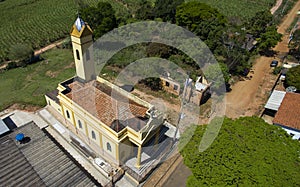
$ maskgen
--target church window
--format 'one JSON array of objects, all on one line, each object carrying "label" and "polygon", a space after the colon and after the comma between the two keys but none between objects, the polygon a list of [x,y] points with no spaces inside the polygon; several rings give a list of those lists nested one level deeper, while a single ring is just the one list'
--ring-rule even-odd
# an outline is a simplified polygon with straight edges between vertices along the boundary
[{"label": "church window", "polygon": [[96,140],[96,135],[94,131],[92,129],[91,134],[92,132],[92,138]]},{"label": "church window", "polygon": [[66,110],[66,114],[68,119],[70,118],[70,115],[68,110]]},{"label": "church window", "polygon": [[111,152],[112,150],[111,151],[111,146],[109,142],[107,142],[107,150]]},{"label": "church window", "polygon": [[78,50],[76,50],[76,54],[77,60],[80,60],[80,55]]},{"label": "church window", "polygon": [[83,129],[82,128],[82,124],[80,120],[78,120],[78,124],[79,128]]}]

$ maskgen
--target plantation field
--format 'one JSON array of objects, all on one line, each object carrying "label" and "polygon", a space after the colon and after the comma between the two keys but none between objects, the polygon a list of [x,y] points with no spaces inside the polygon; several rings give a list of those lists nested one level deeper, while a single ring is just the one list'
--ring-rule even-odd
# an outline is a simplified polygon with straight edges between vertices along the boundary
[{"label": "plantation field", "polygon": [[[20,43],[30,45],[33,49],[37,49],[53,42],[57,40],[68,36],[70,29],[76,18],[79,0],[6,0],[0,3],[0,10],[1,14],[0,25],[0,62],[8,59],[8,54],[11,46]],[[229,17],[240,17],[244,21],[252,17],[257,11],[270,9],[276,0],[228,0],[224,1],[216,0],[196,0],[201,2],[206,3],[220,10],[225,15]],[[95,5],[100,1],[105,2],[109,2],[116,12],[116,18],[125,18],[135,14],[136,10],[140,7],[141,0],[80,0],[89,5]],[[155,0],[149,0],[154,6]],[[193,0],[185,0],[189,2]]]},{"label": "plantation field", "polygon": [[44,97],[45,93],[54,90],[57,86],[58,83],[71,77],[75,75],[75,71],[72,52],[69,50],[54,49],[49,51],[42,55],[45,60],[36,63],[23,68],[22,67],[14,69],[9,70],[0,74],[0,111],[9,106],[15,103],[38,106],[42,106],[46,104]]},{"label": "plantation field", "polygon": [[254,16],[257,12],[265,10],[270,10],[272,7],[276,2],[276,0],[184,0],[187,2],[192,1],[196,1],[200,2],[205,3],[217,9],[224,15],[229,18],[233,18],[235,17],[239,18],[243,21],[246,21]]},{"label": "plantation field", "polygon": [[[0,10],[1,14],[0,25],[0,62],[6,60],[11,46],[20,43],[29,45],[34,49],[40,48],[57,40],[68,36],[70,29],[76,18],[77,14],[78,5],[76,0],[6,0],[0,3]],[[116,12],[117,16],[121,17],[128,13],[128,11],[124,5],[117,1],[105,0],[101,0],[99,1],[111,3]],[[99,0],[83,0],[83,2],[89,5],[96,5]]]}]

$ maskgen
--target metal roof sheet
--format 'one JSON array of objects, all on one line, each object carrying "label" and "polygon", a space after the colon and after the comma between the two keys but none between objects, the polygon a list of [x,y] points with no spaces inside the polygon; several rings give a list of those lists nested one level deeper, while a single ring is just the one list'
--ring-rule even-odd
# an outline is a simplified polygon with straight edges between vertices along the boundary
[{"label": "metal roof sheet", "polygon": [[278,107],[279,108],[286,93],[287,92],[282,91],[274,90],[268,100],[267,104],[265,106],[266,109],[269,109],[273,110],[278,111]]},{"label": "metal roof sheet", "polygon": [[2,121],[4,120],[0,119],[0,135],[5,133],[9,131],[11,130],[7,127],[7,125]]}]

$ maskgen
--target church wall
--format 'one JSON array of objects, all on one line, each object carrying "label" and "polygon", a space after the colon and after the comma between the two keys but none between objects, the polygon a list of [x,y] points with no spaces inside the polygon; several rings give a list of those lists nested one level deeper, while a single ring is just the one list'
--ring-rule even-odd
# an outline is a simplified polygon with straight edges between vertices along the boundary
[{"label": "church wall", "polygon": [[119,155],[121,163],[125,163],[130,157],[134,156],[134,157],[136,156],[133,151],[133,143],[127,138],[123,140],[119,145],[119,154],[121,155]]},{"label": "church wall", "polygon": [[74,124],[74,120],[73,116],[74,118],[73,110],[71,108],[64,106],[62,106],[62,108],[63,112],[62,110],[63,115],[67,121],[68,120],[73,126]]},{"label": "church wall", "polygon": [[62,110],[60,105],[53,100],[47,96],[45,94],[45,98],[48,106],[49,105],[52,106],[57,112],[62,113]]},{"label": "church wall", "polygon": [[112,141],[112,140],[104,135],[102,137],[102,141],[103,145],[102,145],[104,150],[115,159],[118,160],[119,160],[117,153],[118,154],[117,148],[119,147]]},{"label": "church wall", "polygon": [[83,117],[79,116],[78,114],[74,114],[75,121],[76,127],[77,129],[81,131],[81,132],[87,136],[87,129],[86,125],[87,126],[85,121]]},{"label": "church wall", "polygon": [[89,125],[87,125],[88,136],[90,140],[91,140],[97,144],[99,147],[100,145],[100,133],[95,129]]}]

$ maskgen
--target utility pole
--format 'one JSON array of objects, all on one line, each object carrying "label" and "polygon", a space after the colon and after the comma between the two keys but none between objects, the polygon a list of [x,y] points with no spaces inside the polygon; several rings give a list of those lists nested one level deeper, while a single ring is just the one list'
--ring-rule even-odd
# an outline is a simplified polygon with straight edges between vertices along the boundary
[{"label": "utility pole", "polygon": [[[174,142],[175,142],[177,133],[178,133],[180,120],[184,118],[183,107],[186,104],[185,99],[186,101],[187,88],[191,85],[192,81],[190,83],[189,81],[190,77],[189,79],[189,75],[188,75],[184,85],[183,94],[182,93],[181,104],[180,109],[177,122],[176,126],[176,130],[174,134],[173,141]],[[192,93],[192,88],[191,91]]]}]

